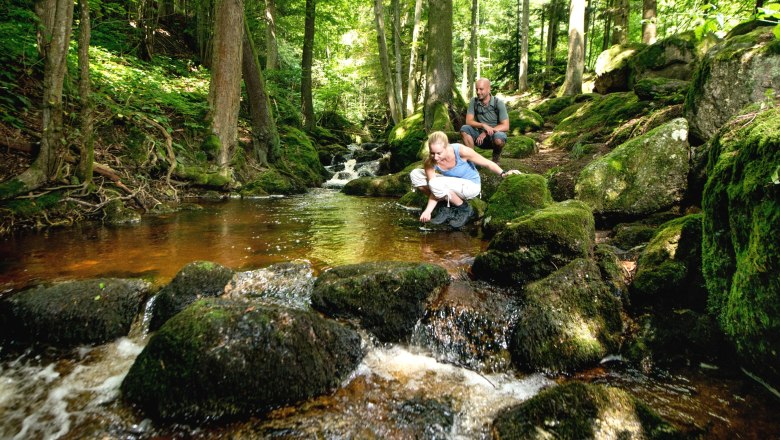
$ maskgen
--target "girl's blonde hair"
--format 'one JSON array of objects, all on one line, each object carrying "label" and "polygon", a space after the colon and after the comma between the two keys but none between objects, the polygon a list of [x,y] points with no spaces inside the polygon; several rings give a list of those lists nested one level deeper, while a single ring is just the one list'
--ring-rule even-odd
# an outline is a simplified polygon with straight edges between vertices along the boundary
[{"label": "girl's blonde hair", "polygon": [[424,164],[427,168],[433,165],[433,160],[431,157],[430,152],[429,145],[433,143],[438,144],[444,144],[446,149],[449,144],[449,139],[446,133],[442,131],[436,131],[430,134],[425,144],[423,149],[424,159]]}]

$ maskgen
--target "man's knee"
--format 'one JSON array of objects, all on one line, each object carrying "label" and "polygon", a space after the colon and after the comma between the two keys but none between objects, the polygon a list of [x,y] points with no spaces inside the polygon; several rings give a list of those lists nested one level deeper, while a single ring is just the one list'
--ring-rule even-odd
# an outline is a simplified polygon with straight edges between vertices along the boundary
[{"label": "man's knee", "polygon": [[499,132],[495,133],[492,139],[491,139],[494,146],[503,148],[502,147],[506,144],[507,138],[506,133],[502,132]]}]

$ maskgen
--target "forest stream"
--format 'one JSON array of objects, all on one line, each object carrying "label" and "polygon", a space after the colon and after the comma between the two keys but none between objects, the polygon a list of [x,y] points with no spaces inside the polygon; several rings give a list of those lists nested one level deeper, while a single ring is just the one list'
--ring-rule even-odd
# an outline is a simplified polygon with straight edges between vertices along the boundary
[{"label": "forest stream", "polygon": [[[574,379],[607,384],[627,389],[684,431],[706,438],[777,438],[780,428],[778,399],[739,372],[728,372],[712,365],[702,365],[676,372],[631,370],[616,357],[608,357],[597,367],[567,378],[515,372],[481,373],[446,361],[425,345],[422,328],[416,329],[411,344],[377,344],[364,334],[367,356],[336,392],[260,416],[217,426],[195,426],[160,424],[144,418],[122,401],[118,386],[148,340],[148,305],[146,313],[137,319],[129,336],[104,345],[80,347],[69,352],[1,352],[0,362],[0,438],[26,439],[81,438],[374,438],[477,439],[490,437],[490,423],[499,410],[526,400],[544,388]],[[182,266],[194,260],[210,260],[237,270],[251,270],[287,261],[310,263],[312,277],[334,266],[377,260],[428,261],[445,267],[454,279],[464,278],[473,258],[487,243],[473,233],[421,229],[415,214],[399,206],[393,199],[348,197],[329,189],[318,189],[301,196],[198,202],[204,208],[145,218],[140,224],[117,227],[84,224],[74,228],[22,233],[4,238],[0,245],[0,288],[4,295],[30,285],[52,281],[100,277],[142,277],[160,285],[168,283]]]}]

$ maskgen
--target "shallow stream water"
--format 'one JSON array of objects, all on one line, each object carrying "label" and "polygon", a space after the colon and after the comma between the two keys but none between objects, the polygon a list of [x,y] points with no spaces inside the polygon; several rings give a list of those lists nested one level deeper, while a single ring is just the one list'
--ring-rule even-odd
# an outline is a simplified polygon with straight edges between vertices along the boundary
[{"label": "shallow stream water", "polygon": [[[8,352],[0,347],[0,439],[105,439],[184,438],[473,439],[489,438],[489,425],[497,411],[530,398],[541,389],[572,378],[508,372],[485,374],[443,361],[426,346],[366,343],[367,355],[354,373],[334,393],[245,420],[210,426],[186,426],[153,423],[123,403],[117,389],[130,366],[147,341],[145,317],[140,315],[129,336],[100,346],[82,347],[65,352]],[[347,197],[334,190],[319,189],[302,196],[198,203],[204,208],[145,218],[140,224],[115,227],[95,225],[20,234],[0,240],[0,296],[42,282],[99,277],[143,277],[159,285],[167,283],[183,265],[195,260],[214,261],[241,272],[289,261],[308,262],[314,274],[338,265],[378,260],[427,261],[444,266],[454,278],[463,278],[473,259],[487,244],[472,232],[434,231],[419,227],[416,214],[397,205],[393,199]],[[599,367],[578,373],[575,378],[623,387],[644,400],[665,417],[688,432],[700,432],[702,438],[780,438],[780,400],[738,372],[697,365],[674,373],[658,370],[640,372],[615,362],[606,362]]]}]

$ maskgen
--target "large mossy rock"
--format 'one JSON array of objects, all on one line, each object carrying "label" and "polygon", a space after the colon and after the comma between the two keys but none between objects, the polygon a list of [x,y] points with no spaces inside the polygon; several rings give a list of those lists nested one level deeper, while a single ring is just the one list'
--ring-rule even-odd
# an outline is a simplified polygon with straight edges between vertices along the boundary
[{"label": "large mossy rock", "polygon": [[621,306],[620,301],[602,279],[599,266],[591,259],[582,258],[573,261],[545,278],[528,285],[523,296],[523,303],[519,311],[515,332],[510,343],[510,350],[518,367],[525,370],[551,372],[571,372],[596,363],[609,353],[616,352],[622,327],[620,315]]},{"label": "large mossy rock", "polygon": [[390,147],[391,154],[389,162],[390,172],[397,172],[420,159],[419,154],[427,138],[424,122],[424,116],[422,112],[418,112],[408,117],[402,121],[391,130],[387,140]]},{"label": "large mossy rock", "polygon": [[540,129],[544,123],[544,119],[540,114],[533,110],[525,108],[521,108],[516,110],[512,110],[508,112],[509,117],[510,127],[508,134],[516,136],[524,134],[530,131],[535,131]]},{"label": "large mossy rock", "polygon": [[740,117],[720,133],[710,152],[709,177],[703,196],[703,240],[702,249],[703,271],[709,296],[708,303],[709,309],[717,318],[724,332],[736,346],[743,362],[756,372],[766,376],[776,387],[780,386],[780,275],[780,166],[780,107],[775,107],[758,114],[750,115],[750,124]]},{"label": "large mossy rock", "polygon": [[252,180],[242,186],[240,193],[243,197],[263,196],[272,195],[288,195],[305,193],[307,189],[303,182],[297,179],[293,179],[283,174],[278,170],[274,168],[268,168],[253,176]]},{"label": "large mossy rock", "polygon": [[312,142],[305,132],[289,126],[285,126],[280,129],[281,134],[279,147],[271,152],[271,162],[281,172],[305,187],[316,187],[321,186],[328,174],[319,159],[319,155]]},{"label": "large mossy rock", "polygon": [[441,289],[450,283],[450,276],[444,268],[433,264],[404,262],[376,262],[341,266],[333,268],[321,274],[314,284],[312,295],[312,306],[331,317],[357,318],[362,326],[384,342],[398,342],[408,337],[417,321],[424,315],[427,302]]},{"label": "large mossy rock", "polygon": [[542,176],[537,174],[523,174],[519,175],[509,175],[503,180],[496,191],[490,198],[483,222],[483,230],[489,237],[504,229],[510,220],[527,214],[535,210],[543,208],[553,203],[552,197],[548,188],[546,179]]},{"label": "large mossy rock", "polygon": [[362,358],[360,336],[353,330],[331,320],[324,319],[314,311],[303,311],[258,303],[218,298],[210,298],[197,301],[170,320],[152,337],[129,371],[121,386],[124,398],[137,405],[150,417],[169,420],[199,422],[261,413],[276,407],[293,403],[331,391],[354,369]]},{"label": "large mossy rock", "polygon": [[150,326],[151,331],[157,330],[169,319],[200,298],[221,296],[224,292],[225,287],[234,275],[233,271],[217,263],[205,261],[196,261],[187,264],[179,271],[171,282],[160,290],[155,297]]},{"label": "large mossy rock", "polygon": [[538,152],[538,148],[534,139],[523,135],[509,136],[502,152],[502,157],[513,158],[523,158],[528,157]]},{"label": "large mossy rock", "polygon": [[631,75],[630,61],[639,51],[647,46],[640,43],[632,43],[627,45],[615,45],[600,53],[596,60],[595,69],[596,77],[594,83],[594,91],[598,93],[603,94],[618,92],[622,92],[630,90],[629,80]]},{"label": "large mossy rock", "polygon": [[669,209],[681,201],[685,193],[687,183],[689,146],[687,139],[688,129],[687,122],[682,118],[678,118],[639,137],[626,142],[608,154],[594,161],[583,169],[575,186],[576,198],[591,206],[596,216],[601,219],[611,221],[636,218]]},{"label": "large mossy rock", "polygon": [[142,304],[150,290],[150,283],[141,280],[108,278],[64,282],[49,286],[39,286],[20,292],[2,300],[0,304],[0,324],[3,330],[0,339],[22,343],[42,343],[66,348],[81,344],[99,344],[128,334],[133,321],[140,311]]},{"label": "large mossy rock", "polygon": [[558,124],[551,135],[544,141],[544,145],[555,148],[571,151],[576,145],[603,142],[612,134],[614,130],[625,122],[646,112],[649,108],[650,104],[644,101],[640,101],[634,92],[626,92],[624,93],[614,93],[604,96],[595,95],[593,99],[583,104]]},{"label": "large mossy rock", "polygon": [[527,401],[501,412],[493,422],[491,431],[493,440],[528,439],[564,439],[568,440],[603,439],[681,439],[686,438],[645,404],[622,390],[597,384],[588,384],[581,382],[571,382],[547,389]]},{"label": "large mossy rock", "polygon": [[716,45],[708,51],[694,77],[692,86],[687,96],[685,114],[690,123],[692,136],[703,141],[710,139],[724,124],[748,105],[774,99],[780,89],[780,41],[773,36],[772,27],[760,27],[748,33],[730,37]]},{"label": "large mossy rock", "polygon": [[390,196],[399,197],[409,192],[411,185],[409,173],[406,169],[396,173],[377,177],[361,177],[351,180],[345,184],[341,191],[345,194],[359,196],[381,196],[386,197]]},{"label": "large mossy rock", "polygon": [[647,101],[652,101],[664,105],[669,105],[682,104],[685,100],[686,95],[690,86],[690,82],[683,80],[664,78],[646,78],[639,81],[633,86],[633,90],[640,100]]},{"label": "large mossy rock", "polygon": [[575,96],[567,96],[563,97],[559,97],[551,98],[533,107],[532,110],[543,118],[547,118],[557,114],[566,108],[574,104],[575,100]]},{"label": "large mossy rock", "polygon": [[644,79],[651,78],[664,78],[687,81],[691,79],[698,60],[697,49],[693,38],[684,38],[689,35],[680,36],[676,35],[658,41],[640,50],[630,59],[631,73],[629,80],[629,87]]},{"label": "large mossy rock", "polygon": [[594,219],[588,206],[578,201],[571,200],[554,204],[513,220],[491,240],[486,251],[477,255],[471,269],[475,278],[518,289],[522,289],[525,284],[542,278],[575,259],[589,256],[593,250],[595,232]]},{"label": "large mossy rock", "polygon": [[634,310],[648,309],[663,310],[685,308],[703,311],[706,305],[707,295],[701,268],[702,214],[692,214],[661,225],[640,256],[637,267],[637,271],[629,290],[629,303]]}]

